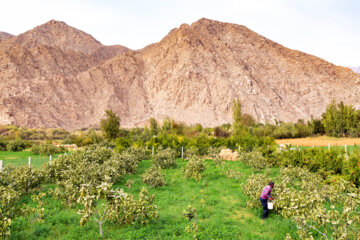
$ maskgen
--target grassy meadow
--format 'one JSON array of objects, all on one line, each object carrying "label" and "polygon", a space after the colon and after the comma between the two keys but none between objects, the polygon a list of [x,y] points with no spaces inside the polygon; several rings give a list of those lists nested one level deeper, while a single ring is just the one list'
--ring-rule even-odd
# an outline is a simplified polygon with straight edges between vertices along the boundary
[{"label": "grassy meadow", "polygon": [[[31,151],[10,152],[8,151],[0,151],[0,160],[3,160],[3,166],[5,166],[9,164],[12,164],[17,166],[26,165],[28,164],[28,158],[31,157],[31,164],[36,168],[43,168],[44,164],[48,164],[49,160],[48,156],[39,155],[35,155],[31,153]],[[54,159],[59,155],[54,155],[56,156],[52,156],[52,159]]]}]

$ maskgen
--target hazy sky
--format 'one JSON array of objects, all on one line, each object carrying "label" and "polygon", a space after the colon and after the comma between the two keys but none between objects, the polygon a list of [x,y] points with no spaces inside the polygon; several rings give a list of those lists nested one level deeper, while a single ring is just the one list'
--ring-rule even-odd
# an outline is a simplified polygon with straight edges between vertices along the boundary
[{"label": "hazy sky", "polygon": [[218,0],[117,0],[64,0],[58,1],[46,0],[0,0],[0,30],[16,35],[31,29],[52,19],[63,21],[70,25],[88,33],[106,45],[119,44],[134,49],[139,49],[151,43],[159,41],[172,29],[183,23],[191,23],[203,17],[221,21],[244,25],[258,33],[287,47],[315,55],[338,65],[351,66],[360,66],[360,0],[354,0]]}]

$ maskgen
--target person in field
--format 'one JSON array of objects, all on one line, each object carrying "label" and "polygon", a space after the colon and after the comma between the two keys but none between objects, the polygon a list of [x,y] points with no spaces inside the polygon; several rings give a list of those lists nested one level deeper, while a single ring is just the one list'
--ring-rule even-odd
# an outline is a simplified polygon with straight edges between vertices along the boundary
[{"label": "person in field", "polygon": [[268,206],[267,202],[270,200],[273,200],[273,197],[271,195],[271,190],[274,186],[274,183],[272,182],[268,182],[270,183],[266,186],[264,188],[260,196],[260,200],[263,208],[263,212],[262,219],[266,219],[268,216]]}]

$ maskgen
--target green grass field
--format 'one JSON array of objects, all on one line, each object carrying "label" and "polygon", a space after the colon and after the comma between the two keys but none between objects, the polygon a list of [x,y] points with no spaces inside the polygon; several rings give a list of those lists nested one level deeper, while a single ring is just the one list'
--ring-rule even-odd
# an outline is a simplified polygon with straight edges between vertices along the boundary
[{"label": "green grass field", "polygon": [[[34,155],[29,151],[12,152],[4,151],[0,151],[0,160],[3,160],[3,166],[5,166],[8,164],[12,164],[18,166],[24,165],[28,164],[28,158],[31,157],[31,164],[36,168],[42,168],[44,167],[44,163],[48,165],[49,159],[49,157],[41,155]],[[54,159],[59,155],[54,155],[56,156],[52,156],[52,159]]]},{"label": "green grass field", "polygon": [[[74,209],[69,209],[60,201],[47,196],[45,200],[45,218],[43,223],[32,223],[25,217],[14,218],[11,228],[11,239],[138,239],[193,239],[193,236],[184,230],[189,223],[182,214],[183,210],[189,205],[196,208],[198,212],[199,239],[283,239],[288,232],[296,239],[296,225],[288,219],[285,219],[276,213],[270,213],[269,218],[265,221],[261,219],[262,209],[251,209],[246,206],[247,197],[242,191],[242,185],[254,171],[240,162],[226,162],[227,167],[242,173],[239,179],[229,179],[215,166],[211,160],[206,160],[206,168],[203,178],[198,182],[192,179],[185,180],[180,168],[185,165],[185,161],[177,159],[178,165],[176,169],[165,170],[167,185],[153,189],[142,183],[141,176],[151,164],[150,160],[141,161],[136,174],[124,178],[121,182],[117,183],[114,187],[123,188],[127,192],[137,195],[142,186],[146,186],[151,194],[155,194],[159,213],[159,218],[144,226],[138,224],[122,227],[106,222],[104,226],[104,237],[100,238],[98,227],[94,221],[84,226],[79,225],[80,217],[77,213],[78,207]],[[31,207],[32,203],[30,193],[21,198],[21,202]],[[130,179],[135,182],[131,188],[124,187],[125,182]],[[46,185],[36,191],[46,191],[55,185]],[[274,177],[279,174],[279,168],[271,168]]]}]

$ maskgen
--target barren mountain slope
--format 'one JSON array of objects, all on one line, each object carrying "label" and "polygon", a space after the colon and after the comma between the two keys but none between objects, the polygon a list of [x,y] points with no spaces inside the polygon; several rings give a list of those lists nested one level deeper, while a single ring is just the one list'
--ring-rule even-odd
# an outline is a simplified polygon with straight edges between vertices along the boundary
[{"label": "barren mountain slope", "polygon": [[[7,93],[0,97],[0,123],[11,123],[29,126],[59,126],[71,129],[94,125],[103,117],[104,110],[111,108],[121,117],[123,126],[134,126],[142,123],[150,117],[161,119],[166,116],[189,123],[200,123],[206,126],[214,126],[231,121],[231,105],[234,98],[241,99],[244,112],[249,113],[261,122],[277,119],[285,121],[295,121],[300,118],[307,119],[312,115],[319,116],[332,99],[359,106],[358,96],[360,92],[360,76],[349,69],[336,66],[321,59],[298,51],[291,50],[261,36],[243,26],[202,19],[189,26],[185,24],[173,30],[158,43],[152,44],[139,51],[132,51],[119,46],[105,48],[88,34],[73,38],[72,34],[56,34],[58,26],[50,22],[46,24],[51,28],[41,32],[40,40],[34,35],[30,34],[35,39],[13,39],[0,43],[0,90]],[[76,42],[65,39],[88,39]]]},{"label": "barren mountain slope", "polygon": [[161,42],[143,50],[140,55],[144,59],[146,68],[145,73],[146,78],[145,83],[154,115],[159,117],[167,115],[176,119],[193,123],[199,122],[208,125],[215,125],[231,121],[231,104],[233,98],[238,98],[242,101],[244,112],[249,113],[257,119],[263,122],[267,120],[278,119],[285,121],[295,121],[300,118],[308,119],[310,115],[319,116],[331,99],[341,100],[359,106],[358,97],[360,77],[346,68],[338,67],[321,59],[301,52],[288,49],[259,35],[243,26],[202,19],[190,26],[185,24],[178,29],[174,29]]},{"label": "barren mountain slope", "polygon": [[[51,21],[43,25],[12,39],[1,42],[0,47],[0,99],[0,124],[6,124],[11,123],[19,125],[38,127],[42,126],[49,127],[60,127],[71,128],[89,125],[89,118],[95,107],[89,104],[89,96],[76,79],[77,75],[95,66],[102,64],[108,59],[129,50],[119,45],[115,46],[103,46],[90,36],[61,22]],[[84,39],[77,48],[70,44],[76,39]],[[88,46],[96,46],[96,50],[87,55]],[[66,40],[59,40],[57,36],[66,36]],[[87,45],[86,40],[87,36],[90,40]],[[78,34],[86,36],[79,38]],[[39,30],[42,28],[46,29],[46,31]]]},{"label": "barren mountain slope", "polygon": [[14,35],[4,32],[0,32],[0,41],[10,38],[14,37]]}]

